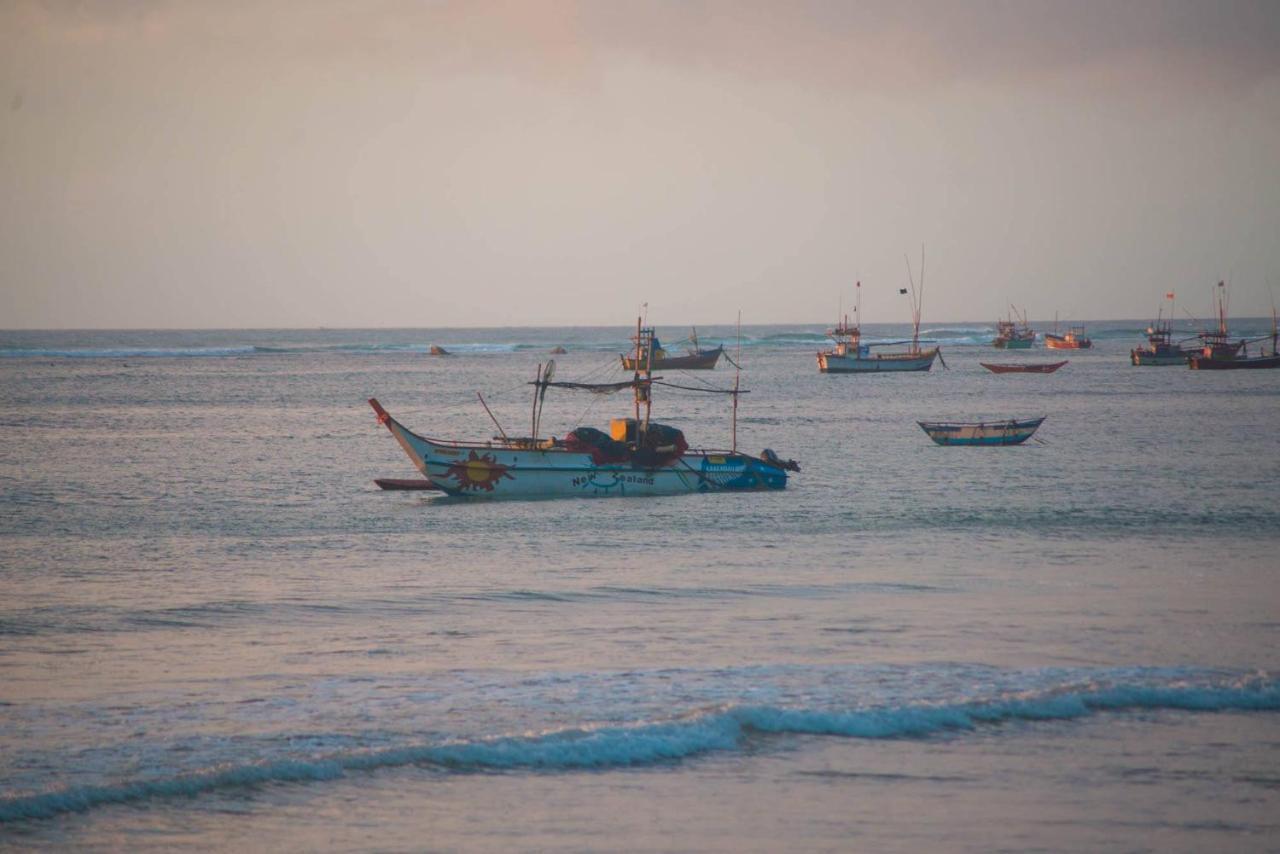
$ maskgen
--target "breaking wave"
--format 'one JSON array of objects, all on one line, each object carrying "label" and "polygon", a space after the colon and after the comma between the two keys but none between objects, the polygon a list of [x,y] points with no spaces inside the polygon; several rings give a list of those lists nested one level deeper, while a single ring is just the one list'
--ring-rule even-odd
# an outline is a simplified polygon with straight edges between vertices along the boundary
[{"label": "breaking wave", "polygon": [[1154,684],[1104,685],[1085,683],[1049,691],[1005,695],[989,701],[839,710],[737,705],[723,706],[667,720],[573,728],[532,734],[361,751],[338,752],[323,756],[217,767],[185,775],[122,782],[114,785],[83,786],[0,800],[0,823],[53,817],[60,814],[156,798],[196,795],[213,790],[269,784],[333,780],[349,773],[415,765],[459,773],[499,770],[566,771],[633,767],[680,761],[709,753],[741,750],[748,739],[782,734],[872,739],[919,738],[947,732],[961,732],[1003,723],[1078,719],[1102,713],[1136,710],[1203,712],[1280,710],[1280,686],[1267,677],[1228,685]]},{"label": "breaking wave", "polygon": [[77,348],[0,348],[0,358],[149,358],[218,357],[251,355],[261,349],[253,346],[234,346],[230,347],[158,347],[152,348],[132,347]]}]

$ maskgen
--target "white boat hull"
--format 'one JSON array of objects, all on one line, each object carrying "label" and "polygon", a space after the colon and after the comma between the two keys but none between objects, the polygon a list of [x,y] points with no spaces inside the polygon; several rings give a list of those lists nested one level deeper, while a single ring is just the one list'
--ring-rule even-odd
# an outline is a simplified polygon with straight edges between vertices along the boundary
[{"label": "white boat hull", "polygon": [[939,351],[935,348],[915,354],[881,354],[864,356],[842,355],[832,352],[819,353],[817,357],[820,371],[824,373],[867,373],[929,371]]},{"label": "white boat hull", "polygon": [[381,410],[378,419],[385,424],[419,471],[439,489],[453,496],[490,499],[571,497],[658,496],[700,492],[771,490],[785,489],[787,478],[786,471],[761,459],[733,453],[689,451],[669,465],[657,468],[637,468],[626,463],[597,465],[590,454],[556,448],[536,449],[514,448],[498,443],[459,443],[428,439],[412,432]]}]

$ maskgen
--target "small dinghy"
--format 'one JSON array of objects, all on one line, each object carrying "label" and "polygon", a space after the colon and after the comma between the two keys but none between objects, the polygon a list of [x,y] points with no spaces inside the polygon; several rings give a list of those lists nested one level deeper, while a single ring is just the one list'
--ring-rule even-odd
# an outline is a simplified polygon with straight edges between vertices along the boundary
[{"label": "small dinghy", "polygon": [[994,373],[1039,373],[1044,374],[1051,373],[1068,364],[1069,359],[1052,363],[1015,364],[1003,364],[980,362],[981,366]]},{"label": "small dinghy", "polygon": [[935,443],[941,445],[1012,445],[1021,444],[1031,437],[1046,417],[1042,416],[1038,418],[1020,420],[1014,419],[986,422],[917,422]]}]

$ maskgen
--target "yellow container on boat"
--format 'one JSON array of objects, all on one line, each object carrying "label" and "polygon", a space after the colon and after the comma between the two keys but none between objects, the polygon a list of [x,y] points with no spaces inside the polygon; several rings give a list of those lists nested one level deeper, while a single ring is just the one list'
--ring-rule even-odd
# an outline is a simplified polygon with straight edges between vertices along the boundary
[{"label": "yellow container on boat", "polygon": [[635,426],[636,422],[634,418],[616,418],[611,420],[610,426],[611,428],[610,434],[612,439],[616,441],[625,442],[633,441],[635,437]]}]

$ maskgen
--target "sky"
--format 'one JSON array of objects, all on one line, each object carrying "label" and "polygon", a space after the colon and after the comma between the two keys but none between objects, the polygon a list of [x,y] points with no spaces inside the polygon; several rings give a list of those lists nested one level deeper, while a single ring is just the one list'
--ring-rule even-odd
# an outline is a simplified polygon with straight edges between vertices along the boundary
[{"label": "sky", "polygon": [[654,323],[815,323],[831,320],[862,281],[864,321],[909,322],[907,255],[916,278],[925,251],[924,321],[991,321],[1015,303],[1037,319],[1149,319],[1173,290],[1181,311],[1207,316],[1213,283],[1229,280],[1232,315],[1266,315],[1280,281],[1280,3],[1224,0],[987,0],[935,2],[698,0],[241,2],[3,0],[0,4],[0,328],[190,328],[628,325],[644,301]]}]

